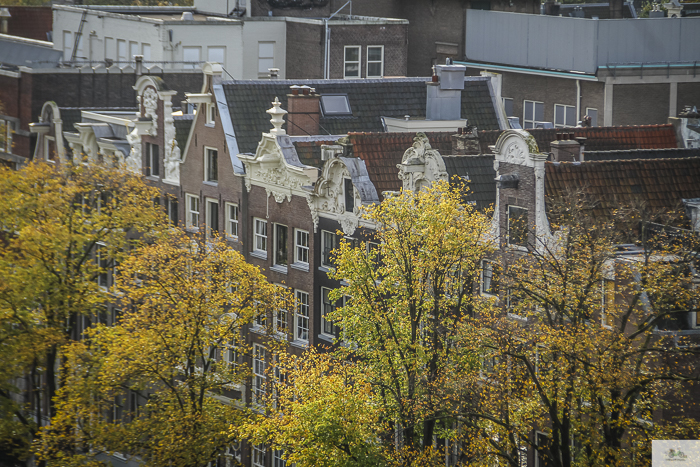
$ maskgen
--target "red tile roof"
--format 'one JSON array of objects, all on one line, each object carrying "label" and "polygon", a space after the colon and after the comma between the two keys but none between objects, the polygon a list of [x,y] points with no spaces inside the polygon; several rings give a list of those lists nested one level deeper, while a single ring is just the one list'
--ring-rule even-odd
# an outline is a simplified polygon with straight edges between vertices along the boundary
[{"label": "red tile roof", "polygon": [[563,163],[546,162],[545,193],[549,199],[567,195],[570,189],[582,189],[599,203],[595,213],[605,216],[609,210],[621,205],[637,205],[641,201],[646,208],[655,211],[667,210],[679,207],[682,198],[700,198],[700,158],[605,161],[595,161],[579,163],[561,162]]},{"label": "red tile roof", "polygon": [[[585,149],[592,151],[626,150],[635,149],[654,149],[677,148],[678,144],[675,131],[672,124],[612,127],[570,128],[550,129],[527,129],[537,141],[540,152],[549,153],[551,141],[556,141],[558,133],[573,133],[575,137],[586,137]],[[501,131],[497,130],[479,131],[480,143],[482,152],[486,154],[493,152],[487,146],[494,145]]]},{"label": "red tile roof", "polygon": [[[349,133],[348,136],[353,149],[353,155],[365,161],[370,178],[379,194],[385,191],[399,191],[402,187],[402,183],[398,176],[397,164],[401,163],[403,155],[407,149],[411,147],[416,133]],[[447,155],[451,154],[452,146],[451,137],[453,133],[445,132],[431,132],[426,134],[433,149],[437,149],[442,154]]]}]

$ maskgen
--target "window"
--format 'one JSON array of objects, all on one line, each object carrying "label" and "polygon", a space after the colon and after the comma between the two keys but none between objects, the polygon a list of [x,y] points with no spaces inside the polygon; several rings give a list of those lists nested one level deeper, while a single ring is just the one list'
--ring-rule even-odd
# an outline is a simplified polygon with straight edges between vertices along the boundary
[{"label": "window", "polygon": [[543,121],[544,119],[544,103],[532,101],[524,100],[524,107],[523,128],[536,128],[536,122]]},{"label": "window", "polygon": [[508,244],[511,245],[521,246],[523,247],[527,246],[528,236],[528,210],[524,208],[515,206],[508,206]]},{"label": "window", "polygon": [[355,199],[354,192],[354,186],[351,179],[346,178],[344,181],[344,186],[345,208],[346,212],[354,212],[354,204]]},{"label": "window", "polygon": [[11,153],[12,151],[12,144],[13,126],[11,121],[3,119],[0,119],[0,151]]},{"label": "window", "polygon": [[503,97],[502,100],[506,116],[509,117],[514,117],[513,100],[512,98],[507,98]]},{"label": "window", "polygon": [[218,63],[225,67],[225,47],[221,46],[209,46],[208,49],[208,55],[207,62]]},{"label": "window", "polygon": [[186,222],[186,227],[192,229],[199,229],[199,198],[194,195],[186,194],[187,215]]},{"label": "window", "polygon": [[166,197],[165,202],[166,213],[170,221],[174,225],[178,225],[179,222],[178,201],[175,197]]},{"label": "window", "polygon": [[117,42],[117,61],[120,62],[127,62],[127,45],[125,40],[118,39]]},{"label": "window", "polygon": [[146,152],[148,164],[147,169],[147,176],[159,177],[159,146],[151,143],[146,143]]},{"label": "window", "polygon": [[137,42],[130,42],[129,45],[129,61],[134,61],[134,57],[135,55],[139,55],[139,46]]},{"label": "window", "polygon": [[333,250],[337,248],[337,236],[333,233],[328,231],[322,230],[322,255],[321,262],[324,267],[335,267],[332,263],[332,254]]},{"label": "window", "polygon": [[558,104],[554,104],[554,125],[556,128],[569,127],[575,127],[577,123],[576,118],[576,108],[572,106]]},{"label": "window", "polygon": [[268,75],[270,68],[274,68],[274,50],[275,42],[258,42],[258,75]]},{"label": "window", "polygon": [[262,444],[252,444],[252,457],[253,467],[266,467],[266,447]]},{"label": "window", "polygon": [[151,48],[150,44],[144,43],[142,45],[142,53],[143,59],[145,63],[150,62],[151,58]]},{"label": "window", "polygon": [[267,252],[267,221],[261,219],[255,218],[254,221],[254,251],[262,252],[266,254]]},{"label": "window", "polygon": [[218,183],[218,152],[216,149],[210,148],[205,147],[205,165],[204,169],[205,175],[205,181],[214,183]]},{"label": "window", "polygon": [[360,78],[360,54],[361,56],[360,46],[344,46],[344,78]]},{"label": "window", "polygon": [[219,231],[219,205],[217,200],[207,198],[206,203],[207,208],[206,217],[206,221],[207,229],[206,233],[208,237],[218,235]]},{"label": "window", "polygon": [[338,307],[338,303],[330,300],[329,296],[331,289],[323,287],[321,288],[322,296],[322,307],[321,326],[322,334],[333,336],[338,336],[338,326],[334,325],[328,316]]},{"label": "window", "polygon": [[286,267],[288,262],[288,230],[287,226],[280,224],[274,224],[274,264]]},{"label": "window", "polygon": [[109,262],[106,251],[106,246],[103,244],[96,244],[96,262],[99,269],[98,271],[97,282],[100,287],[109,288],[109,270],[108,268]]},{"label": "window", "polygon": [[73,45],[72,42],[72,33],[68,31],[63,31],[63,61],[70,61],[71,59]]},{"label": "window", "polygon": [[591,118],[590,126],[593,127],[597,127],[598,125],[597,118],[598,110],[594,108],[586,108],[586,115]]},{"label": "window", "polygon": [[367,78],[379,78],[383,77],[384,72],[383,68],[384,48],[383,46],[367,46],[367,70],[366,74]]},{"label": "window", "polygon": [[[262,403],[265,395],[266,375],[265,376],[266,368],[266,348],[258,344],[253,344],[253,390],[252,394],[253,398],[253,403]],[[264,449],[263,451],[263,459],[264,457]]]},{"label": "window", "polygon": [[352,116],[352,113],[347,94],[323,94],[320,98],[321,109],[324,116]]},{"label": "window", "polygon": [[114,42],[114,38],[110,37],[105,37],[104,40],[104,58],[107,59],[114,59],[116,55],[115,56]]},{"label": "window", "polygon": [[603,280],[601,286],[602,287],[601,294],[601,322],[604,327],[612,327],[613,323],[613,317],[612,308],[614,304],[615,296],[615,282],[612,280]]},{"label": "window", "polygon": [[287,463],[284,459],[284,450],[275,450],[273,453],[273,467],[287,467]]},{"label": "window", "polygon": [[487,295],[498,295],[498,276],[494,274],[494,263],[489,260],[482,260],[481,277],[481,293]]},{"label": "window", "polygon": [[199,67],[201,48],[197,46],[194,47],[190,46],[184,46],[183,49],[183,65],[182,69],[195,69]]},{"label": "window", "polygon": [[239,214],[238,205],[230,203],[225,203],[226,211],[226,233],[228,237],[238,238],[238,218]]},{"label": "window", "polygon": [[298,229],[295,229],[295,263],[303,263],[308,265],[309,261],[309,233],[306,231]]},{"label": "window", "polygon": [[545,433],[539,432],[535,432],[535,443],[536,447],[535,452],[535,467],[547,467],[553,464],[551,460],[551,453],[549,449],[549,437]]},{"label": "window", "polygon": [[222,358],[225,363],[230,367],[235,367],[238,363],[238,351],[234,341],[230,341],[224,345],[223,353]]},{"label": "window", "polygon": [[[50,136],[44,136],[44,152],[45,160],[55,162],[57,154],[56,149],[55,138]],[[0,145],[2,145],[2,138],[5,136],[2,130],[2,123],[0,123]]]},{"label": "window", "polygon": [[206,125],[210,126],[214,126],[216,118],[216,107],[214,103],[210,103],[205,105],[206,115]]},{"label": "window", "polygon": [[295,304],[296,308],[295,321],[295,339],[304,341],[308,341],[309,329],[309,293],[299,290],[295,290]]}]

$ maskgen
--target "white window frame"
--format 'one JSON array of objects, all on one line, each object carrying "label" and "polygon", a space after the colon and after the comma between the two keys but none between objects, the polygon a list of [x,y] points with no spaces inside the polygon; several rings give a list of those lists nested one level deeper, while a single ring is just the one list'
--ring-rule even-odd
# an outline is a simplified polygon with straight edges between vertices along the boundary
[{"label": "white window frame", "polygon": [[[542,106],[543,119],[544,117],[544,103],[540,101],[523,100],[523,129],[536,128],[536,125],[539,121],[535,119],[536,115],[536,108],[537,104]],[[528,117],[525,113],[526,111],[527,103],[532,103],[533,105],[531,118],[526,118]],[[530,125],[532,126],[528,126],[528,122]]]},{"label": "white window frame", "polygon": [[127,43],[125,40],[121,39],[117,39],[117,61],[122,63],[126,63],[128,60],[127,54],[128,52],[127,47]]},{"label": "white window frame", "polygon": [[[328,296],[333,289],[321,287],[321,333],[322,335],[334,338],[338,337],[338,326],[326,319],[326,315],[343,305],[336,302],[330,302],[330,298]],[[327,326],[331,328],[331,332],[326,331]]]},{"label": "white window frame", "polygon": [[257,253],[267,255],[267,245],[268,233],[267,231],[268,223],[266,220],[258,218],[253,218],[253,229],[254,233],[253,252]]},{"label": "white window frame", "polygon": [[72,49],[73,47],[72,36],[72,32],[64,30],[62,35],[63,45],[63,62],[67,62],[71,60]]},{"label": "white window frame", "polygon": [[204,105],[206,111],[205,113],[206,119],[205,125],[209,127],[215,127],[216,108],[215,104],[213,102]]},{"label": "white window frame", "polygon": [[[207,62],[214,62],[219,63],[225,68],[226,66],[225,60],[226,58],[226,46],[207,46]],[[219,53],[220,51],[221,57],[221,61],[217,60],[217,57],[212,57],[212,52]]]},{"label": "white window frame", "polygon": [[141,50],[141,54],[143,57],[144,64],[148,64],[150,62],[151,58],[151,45],[148,43],[142,43]]},{"label": "white window frame", "polygon": [[[384,45],[367,45],[366,64],[366,78],[383,78],[384,74]],[[381,59],[378,61],[374,60],[370,61],[370,55],[369,50],[374,48],[381,49]],[[380,75],[370,75],[370,64],[374,64],[379,62],[380,66]]]},{"label": "white window frame", "polygon": [[[44,137],[44,148],[43,146],[44,154],[44,159],[48,162],[55,163],[58,158],[58,156],[56,144],[55,137],[46,135]],[[50,158],[50,149],[52,141],[54,143],[54,147],[56,152],[54,159]]]},{"label": "white window frame", "polygon": [[310,304],[309,300],[310,296],[307,292],[297,289],[295,292],[295,299],[294,340],[308,343],[310,331]]},{"label": "white window frame", "polygon": [[[199,196],[190,194],[186,194],[186,228],[193,230],[198,230],[200,222],[200,213],[201,209]],[[193,207],[193,201],[197,205]],[[196,210],[192,208],[196,206]]]},{"label": "white window frame", "polygon": [[[577,123],[576,108],[575,106],[563,104],[554,104],[554,128],[570,128],[575,127]],[[564,122],[557,122],[557,111],[559,107],[563,108],[564,116]],[[569,111],[573,111],[574,115],[574,120],[573,125],[566,124],[567,114]]]},{"label": "white window frame", "polygon": [[219,208],[219,203],[218,199],[210,198],[205,198],[205,202],[206,210],[205,214],[206,222],[206,235],[208,239],[213,236],[212,232],[213,228],[212,229],[211,209],[211,205],[216,205],[217,213],[217,220],[215,228],[217,233],[219,230],[219,214],[218,216]]},{"label": "white window frame", "polygon": [[[160,178],[160,147],[156,144],[147,142],[146,145],[147,158],[148,162],[147,172],[149,177]],[[158,148],[156,151],[157,154],[154,154],[154,147]],[[157,167],[154,172],[153,167]]]},{"label": "white window frame", "polygon": [[255,404],[261,404],[266,393],[266,347],[256,343],[253,345],[252,380],[252,402]]},{"label": "white window frame", "polygon": [[[343,52],[343,75],[344,79],[360,79],[362,76],[362,68],[361,70],[362,59],[361,55],[362,47],[358,45],[345,45]],[[347,61],[347,49],[357,49],[358,56],[357,60]],[[357,76],[348,76],[347,71],[347,64],[357,64]]]},{"label": "white window frame", "polygon": [[589,111],[593,110],[596,114],[595,125],[592,121],[591,123],[591,127],[597,127],[598,125],[598,109],[596,108],[587,107],[586,110],[586,116],[589,116]]},{"label": "white window frame", "polygon": [[233,203],[225,202],[225,210],[226,234],[229,238],[236,239],[238,238],[239,226],[239,217],[240,213],[238,204]]},{"label": "white window frame", "polygon": [[[493,285],[494,271],[494,261],[485,259],[481,261],[480,284],[480,291],[481,295],[486,296],[493,297],[498,295],[493,292],[494,283]],[[487,291],[485,287],[486,267],[487,264],[490,265],[490,285],[492,285],[488,289],[492,291]]]},{"label": "white window frame", "polygon": [[[195,69],[199,68],[199,63],[184,63],[185,61],[192,62],[201,62],[201,46],[183,46],[183,60],[182,69]],[[188,53],[192,53],[196,51],[196,57],[187,57]]]},{"label": "white window frame", "polygon": [[[324,261],[327,240],[326,239],[326,233],[332,236],[334,244],[332,250],[337,249],[338,245],[337,235],[334,232],[323,230],[321,232],[321,266],[327,268],[331,268],[335,267],[331,263],[329,258],[329,262]],[[330,257],[330,251],[329,254]]]},{"label": "white window frame", "polygon": [[[210,146],[204,146],[204,181],[208,183],[214,184],[218,184],[218,149]],[[211,163],[210,156],[215,152],[216,154],[216,176],[214,180],[210,175]]]},{"label": "white window frame", "polygon": [[[269,76],[269,68],[275,68],[275,52],[276,42],[268,41],[258,41],[258,76]],[[262,46],[267,46],[269,45],[272,49],[272,54],[270,57],[267,53],[263,54]]]},{"label": "white window frame", "polygon": [[287,467],[287,463],[283,456],[284,456],[284,452],[283,448],[278,450],[274,450],[273,453],[273,467]]},{"label": "white window frame", "polygon": [[296,264],[305,265],[307,269],[309,264],[310,244],[310,237],[309,232],[301,229],[294,229],[295,234],[294,239],[294,263]]},{"label": "white window frame", "polygon": [[0,137],[0,152],[12,153],[12,148],[13,122],[8,119],[0,119],[0,131],[4,132]]},{"label": "white window frame", "polygon": [[[273,257],[273,264],[278,267],[286,269],[289,264],[289,252],[288,248],[289,240],[289,229],[286,225],[279,223],[274,223],[273,240],[273,248],[274,252]],[[278,251],[280,247],[281,242],[278,236],[279,228],[284,228],[286,231],[286,237],[284,240],[284,245],[282,245],[285,250],[285,257],[284,262],[278,262]]]}]

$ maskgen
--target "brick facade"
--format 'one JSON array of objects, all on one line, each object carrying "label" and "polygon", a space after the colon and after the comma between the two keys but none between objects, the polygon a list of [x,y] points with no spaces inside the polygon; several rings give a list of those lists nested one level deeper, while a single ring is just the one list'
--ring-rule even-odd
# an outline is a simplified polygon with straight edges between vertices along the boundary
[{"label": "brick facade", "polygon": [[613,125],[636,125],[658,123],[666,123],[669,116],[669,98],[670,84],[643,84],[613,85]]},{"label": "brick facade", "polygon": [[299,23],[292,21],[287,21],[286,68],[286,75],[287,79],[322,79],[323,77],[324,30],[324,26],[304,23]]}]

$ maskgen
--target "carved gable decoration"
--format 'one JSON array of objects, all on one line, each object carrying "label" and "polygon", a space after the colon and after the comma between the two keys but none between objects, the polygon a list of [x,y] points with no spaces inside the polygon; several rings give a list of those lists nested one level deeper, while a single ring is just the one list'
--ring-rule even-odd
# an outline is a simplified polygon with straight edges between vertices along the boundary
[{"label": "carved gable decoration", "polygon": [[535,167],[535,160],[541,158],[540,152],[534,137],[524,130],[515,129],[517,130],[505,130],[499,137],[494,147],[495,157],[496,163],[507,163],[531,167]]},{"label": "carved gable decoration", "polygon": [[416,191],[438,180],[447,180],[448,176],[444,162],[438,151],[432,148],[427,137],[424,133],[418,133],[414,139],[412,147],[406,150],[402,159],[402,163],[397,165],[399,171],[398,176],[403,182],[403,190]]}]

